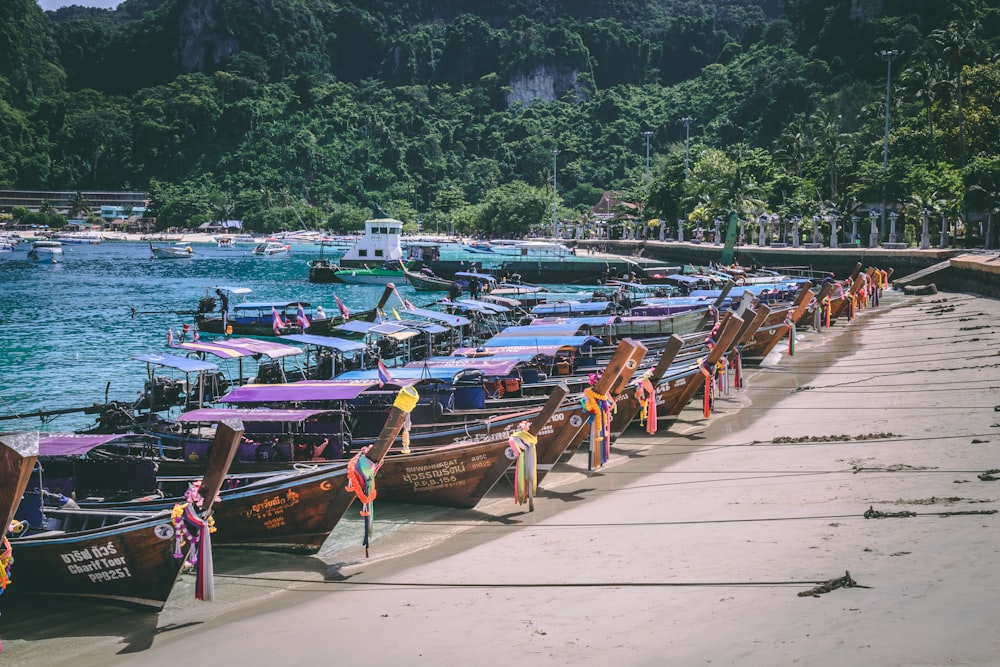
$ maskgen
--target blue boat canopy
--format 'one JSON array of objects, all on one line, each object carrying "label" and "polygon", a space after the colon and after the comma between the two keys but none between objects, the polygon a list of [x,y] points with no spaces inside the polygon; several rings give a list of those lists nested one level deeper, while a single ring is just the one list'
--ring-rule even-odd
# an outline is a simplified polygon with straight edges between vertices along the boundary
[{"label": "blue boat canopy", "polygon": [[534,319],[532,325],[547,325],[562,324],[570,326],[585,327],[600,327],[612,325],[621,321],[621,317],[609,315],[602,316],[576,317],[563,317],[553,316]]},{"label": "blue boat canopy", "polygon": [[234,310],[256,310],[276,308],[280,310],[286,308],[300,305],[304,308],[311,307],[311,303],[304,301],[292,300],[294,301],[278,301],[256,302],[248,302],[238,303],[234,305]]},{"label": "blue boat canopy", "polygon": [[504,329],[498,336],[509,337],[529,337],[536,338],[542,336],[550,337],[565,336],[580,336],[582,325],[563,323],[532,323],[531,325],[519,326],[511,326]]},{"label": "blue boat canopy", "polygon": [[588,302],[576,302],[564,301],[562,302],[556,302],[540,304],[531,309],[532,314],[555,314],[560,313],[583,314],[593,314],[605,312],[615,304],[609,301]]},{"label": "blue boat canopy", "polygon": [[[388,373],[392,380],[411,381],[425,379],[432,379],[451,383],[460,375],[470,370],[465,368],[445,367],[404,367],[388,368]],[[369,369],[367,370],[356,370],[343,373],[337,376],[337,380],[349,381],[372,380],[378,382],[378,369]]]},{"label": "blue boat canopy", "polygon": [[327,348],[342,352],[352,352],[365,350],[366,346],[363,342],[349,340],[341,338],[308,334],[297,334],[282,336],[280,338],[285,339],[304,344]]},{"label": "blue boat canopy", "polygon": [[421,317],[446,324],[452,327],[464,326],[470,324],[470,320],[460,316],[422,308],[409,308],[399,311],[401,317],[407,314],[415,315]]},{"label": "blue boat canopy", "polygon": [[670,274],[664,278],[666,279],[680,283],[692,285],[702,283],[706,279],[680,274]]},{"label": "blue boat canopy", "polygon": [[191,372],[214,371],[219,368],[216,364],[196,359],[167,354],[148,354],[131,357],[135,360],[142,361],[151,364],[174,369],[187,373]]},{"label": "blue boat canopy", "polygon": [[533,348],[537,348],[557,346],[561,348],[566,347],[580,350],[603,343],[600,339],[592,336],[506,336],[502,333],[483,343],[486,349],[501,347],[514,347],[525,348],[526,352]]},{"label": "blue boat canopy", "polygon": [[489,274],[484,274],[473,272],[457,272],[453,275],[457,278],[473,279],[485,282],[492,283],[496,282],[496,278]]}]

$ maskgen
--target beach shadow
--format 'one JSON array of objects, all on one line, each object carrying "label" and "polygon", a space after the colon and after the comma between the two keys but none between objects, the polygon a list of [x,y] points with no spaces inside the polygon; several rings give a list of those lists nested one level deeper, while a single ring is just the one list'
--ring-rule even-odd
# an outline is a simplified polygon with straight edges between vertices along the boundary
[{"label": "beach shadow", "polygon": [[316,555],[300,553],[286,553],[242,548],[238,549],[216,550],[214,556],[215,574],[237,578],[272,573],[291,572],[324,574],[328,565]]},{"label": "beach shadow", "polygon": [[180,627],[168,625],[158,629],[159,613],[79,600],[50,598],[17,595],[8,590],[0,609],[3,613],[3,638],[9,640],[41,641],[54,639],[77,638],[84,641],[88,638],[107,637],[118,637],[126,645],[118,652],[122,654],[140,652],[150,648],[156,635]]},{"label": "beach shadow", "polygon": [[537,497],[558,500],[564,502],[576,502],[585,500],[585,494],[596,490],[596,488],[583,488],[565,492],[559,492],[547,489],[541,489]]}]

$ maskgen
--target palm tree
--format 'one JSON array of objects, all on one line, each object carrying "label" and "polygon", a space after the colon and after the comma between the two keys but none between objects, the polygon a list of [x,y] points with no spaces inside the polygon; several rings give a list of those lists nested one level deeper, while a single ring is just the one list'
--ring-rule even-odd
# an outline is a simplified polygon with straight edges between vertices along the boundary
[{"label": "palm tree", "polygon": [[979,23],[975,21],[964,22],[952,21],[943,28],[937,29],[931,32],[930,37],[933,42],[939,46],[948,63],[949,71],[951,75],[950,82],[954,89],[958,115],[958,122],[960,149],[960,166],[965,167],[965,150],[962,77],[962,69],[976,33],[979,29]]},{"label": "palm tree", "polygon": [[91,206],[90,204],[80,191],[76,191],[68,200],[68,207],[67,214],[69,218],[76,218],[78,214],[83,213],[89,214],[91,211]]},{"label": "palm tree", "polygon": [[811,116],[810,121],[814,131],[816,149],[824,158],[827,164],[830,181],[830,199],[836,200],[838,196],[838,180],[837,159],[844,148],[843,138],[847,135],[841,132],[840,116],[832,117],[825,110],[819,109]]},{"label": "palm tree", "polygon": [[778,141],[777,154],[781,160],[794,164],[796,172],[796,176],[801,177],[802,165],[809,150],[813,146],[813,142],[806,132],[801,122],[795,120],[786,127]]},{"label": "palm tree", "polygon": [[902,72],[900,78],[903,90],[912,94],[916,100],[921,101],[927,114],[928,132],[929,164],[934,165],[936,156],[933,111],[933,106],[940,88],[947,83],[947,78],[939,63],[932,63],[924,61],[916,63]]}]

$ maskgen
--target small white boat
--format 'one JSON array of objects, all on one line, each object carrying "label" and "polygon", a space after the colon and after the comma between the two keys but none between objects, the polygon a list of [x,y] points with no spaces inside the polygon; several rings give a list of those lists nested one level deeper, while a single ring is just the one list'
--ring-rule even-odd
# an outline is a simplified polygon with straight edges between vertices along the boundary
[{"label": "small white boat", "polygon": [[258,244],[253,251],[253,255],[264,256],[275,256],[289,253],[290,247],[289,245],[271,241]]},{"label": "small white boat", "polygon": [[192,257],[194,253],[190,245],[180,244],[172,246],[155,246],[150,242],[150,250],[154,259],[175,259]]},{"label": "small white boat", "polygon": [[234,236],[220,236],[216,237],[217,247],[221,249],[231,249],[235,247],[236,243]]},{"label": "small white boat", "polygon": [[100,234],[88,232],[67,232],[56,236],[55,239],[62,243],[67,244],[94,245],[100,244],[104,239]]},{"label": "small white boat", "polygon": [[54,256],[63,254],[62,242],[50,240],[41,240],[33,242],[28,252],[28,257],[40,260],[44,257],[50,257],[54,260]]}]

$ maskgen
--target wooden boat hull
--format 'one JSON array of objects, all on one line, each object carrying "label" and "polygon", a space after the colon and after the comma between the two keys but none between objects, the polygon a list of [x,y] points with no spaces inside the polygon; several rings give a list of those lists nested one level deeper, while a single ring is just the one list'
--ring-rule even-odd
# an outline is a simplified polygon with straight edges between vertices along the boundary
[{"label": "wooden boat hull", "polygon": [[[224,489],[213,511],[217,529],[212,538],[213,546],[248,548],[299,553],[316,553],[352,503],[355,494],[346,491],[347,483],[346,462],[337,462],[304,469],[297,473],[274,470],[275,476],[247,486]],[[172,506],[178,499],[155,499],[117,503],[79,503],[86,507],[122,510],[135,509],[149,510]],[[196,475],[195,464],[190,464],[192,476]]]},{"label": "wooden boat hull", "polygon": [[[280,331],[280,334],[275,333],[272,320],[269,316],[266,321],[262,320],[243,322],[233,319],[228,319],[226,324],[233,329],[229,335],[236,336],[248,336],[271,337],[278,335],[302,334],[303,330],[295,324],[290,324]],[[227,333],[221,317],[209,317],[198,313],[195,317],[196,326],[200,332],[222,335]],[[331,334],[332,328],[344,322],[341,317],[324,319],[313,319],[308,330],[309,334],[326,336]]]},{"label": "wooden boat hull", "polygon": [[415,289],[419,291],[443,291],[447,292],[452,288],[453,281],[433,276],[429,276],[409,271],[404,271],[404,276],[407,282]]},{"label": "wooden boat hull", "polygon": [[507,456],[509,432],[493,434],[482,440],[454,444],[409,454],[391,453],[385,457],[376,479],[379,500],[385,501],[467,508],[474,507],[493,487],[509,468],[512,459]]},{"label": "wooden boat hull", "polygon": [[16,586],[11,586],[8,592],[84,598],[158,611],[162,609],[174,585],[184,559],[174,557],[174,530],[168,510],[144,519],[81,532],[42,534],[12,540],[16,561]]}]

